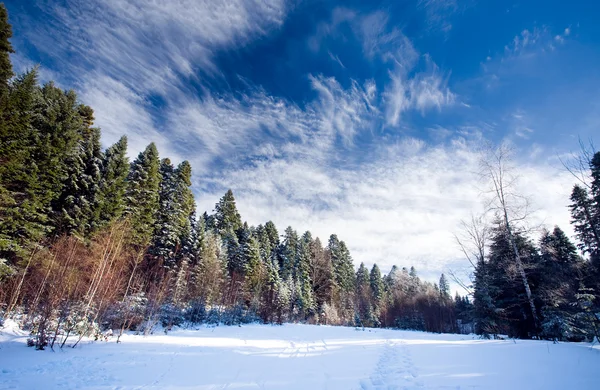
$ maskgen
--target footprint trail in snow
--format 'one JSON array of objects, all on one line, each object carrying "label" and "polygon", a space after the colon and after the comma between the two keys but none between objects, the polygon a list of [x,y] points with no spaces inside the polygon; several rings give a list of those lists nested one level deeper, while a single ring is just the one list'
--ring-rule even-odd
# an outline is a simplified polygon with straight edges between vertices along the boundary
[{"label": "footprint trail in snow", "polygon": [[368,379],[361,381],[361,390],[393,390],[391,389],[403,390],[424,389],[424,384],[418,379],[418,371],[415,366],[409,350],[403,341],[388,341],[385,344],[374,371]]}]

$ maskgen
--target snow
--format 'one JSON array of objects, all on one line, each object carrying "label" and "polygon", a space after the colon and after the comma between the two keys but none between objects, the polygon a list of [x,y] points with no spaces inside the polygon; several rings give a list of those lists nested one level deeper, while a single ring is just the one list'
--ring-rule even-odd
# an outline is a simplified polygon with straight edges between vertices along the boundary
[{"label": "snow", "polygon": [[375,329],[359,330],[352,328],[289,324],[281,326],[257,325],[180,330],[148,336],[124,335],[119,345],[113,339],[108,342],[86,342],[74,349],[36,351],[25,346],[27,334],[17,329],[13,322],[7,321],[7,326],[0,331],[0,389],[73,389],[77,388],[106,389],[475,389],[597,389],[599,385],[600,349],[584,343],[558,343],[516,340],[481,340],[471,335],[440,335],[417,332]]}]

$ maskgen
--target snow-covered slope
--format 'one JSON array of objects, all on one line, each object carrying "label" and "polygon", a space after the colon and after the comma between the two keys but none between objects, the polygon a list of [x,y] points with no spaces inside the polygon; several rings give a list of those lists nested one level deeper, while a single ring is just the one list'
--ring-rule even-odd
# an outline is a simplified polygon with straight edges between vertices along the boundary
[{"label": "snow-covered slope", "polygon": [[351,328],[302,325],[267,326],[251,325],[240,327],[202,328],[198,330],[178,330],[166,335],[141,336],[127,335],[122,338],[123,343],[107,342],[86,343],[75,349],[39,352],[25,347],[26,335],[15,330],[3,330],[0,336],[0,388],[38,389],[73,388],[120,389],[386,389],[600,389],[600,351],[587,344],[559,343],[532,341],[484,341],[471,336],[443,335],[391,330],[356,330]]}]

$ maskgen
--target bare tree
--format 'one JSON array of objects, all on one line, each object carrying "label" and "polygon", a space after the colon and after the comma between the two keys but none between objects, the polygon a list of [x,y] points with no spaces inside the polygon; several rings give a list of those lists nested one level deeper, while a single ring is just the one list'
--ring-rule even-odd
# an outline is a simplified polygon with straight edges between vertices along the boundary
[{"label": "bare tree", "polygon": [[472,295],[473,272],[479,263],[485,259],[486,251],[489,239],[490,229],[484,215],[477,216],[471,215],[470,221],[461,220],[461,232],[455,235],[455,239],[465,257],[468,261],[470,271],[468,276],[470,284],[468,284],[453,270],[448,271],[451,278],[470,295]]},{"label": "bare tree", "polygon": [[508,144],[503,144],[498,147],[489,147],[480,159],[480,176],[489,183],[490,188],[487,192],[490,196],[487,203],[487,210],[495,213],[503,224],[506,231],[509,244],[513,252],[515,264],[523,284],[536,328],[540,325],[530,286],[516,242],[514,229],[523,224],[530,214],[530,207],[528,199],[524,196],[516,192],[516,184],[519,177],[513,173],[511,163],[512,149]]},{"label": "bare tree", "polygon": [[593,157],[596,152],[595,147],[591,139],[586,143],[579,137],[579,142],[580,150],[578,154],[573,153],[573,158],[565,159],[558,157],[564,168],[576,178],[584,188],[591,189],[590,178],[590,165]]}]

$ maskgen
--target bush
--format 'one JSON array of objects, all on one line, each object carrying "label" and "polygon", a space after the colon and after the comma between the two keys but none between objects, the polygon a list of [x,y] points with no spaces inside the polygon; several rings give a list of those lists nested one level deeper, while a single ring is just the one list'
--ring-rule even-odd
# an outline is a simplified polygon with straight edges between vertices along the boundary
[{"label": "bush", "polygon": [[204,302],[198,301],[194,301],[184,312],[184,321],[194,324],[199,324],[204,322],[207,318],[206,306],[205,306]]},{"label": "bush", "polygon": [[184,314],[184,310],[175,305],[171,304],[166,304],[161,306],[160,315],[160,322],[165,330],[170,330],[174,326],[180,326],[185,320]]}]

